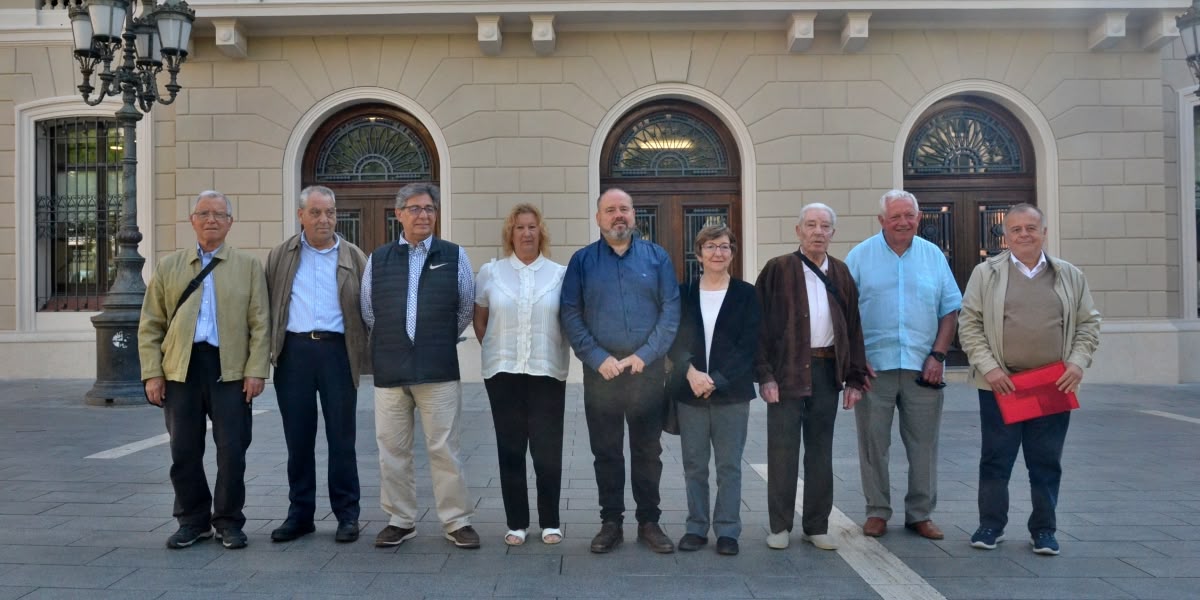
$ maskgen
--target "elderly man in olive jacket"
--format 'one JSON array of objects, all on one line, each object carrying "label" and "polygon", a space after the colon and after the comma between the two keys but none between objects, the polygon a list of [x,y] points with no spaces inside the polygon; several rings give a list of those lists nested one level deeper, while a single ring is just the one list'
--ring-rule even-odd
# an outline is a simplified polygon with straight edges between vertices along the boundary
[{"label": "elderly man in olive jacket", "polygon": [[266,271],[271,307],[271,358],[275,369],[274,380],[288,451],[289,508],[286,520],[270,534],[273,541],[286,542],[315,531],[316,475],[314,451],[317,428],[317,398],[319,393],[329,451],[328,480],[330,505],[338,523],[335,540],[343,543],[356,541],[359,535],[360,491],[355,448],[356,430],[357,385],[366,355],[367,333],[359,311],[361,275],[367,259],[361,250],[335,233],[337,216],[334,191],[322,186],[310,186],[301,191],[297,215],[303,230],[270,251]]},{"label": "elderly man in olive jacket", "polygon": [[[143,304],[138,336],[141,373],[148,401],[164,409],[172,461],[170,477],[176,496],[173,510],[180,527],[167,541],[168,548],[183,548],[213,536],[212,527],[225,548],[245,548],[245,454],[251,442],[251,400],[262,392],[269,369],[268,299],[262,263],[253,255],[231,248],[224,242],[234,220],[231,201],[217,190],[199,193],[189,218],[198,242],[161,259],[151,279]],[[215,489],[210,493],[203,465],[207,418],[211,419],[218,468]]]}]

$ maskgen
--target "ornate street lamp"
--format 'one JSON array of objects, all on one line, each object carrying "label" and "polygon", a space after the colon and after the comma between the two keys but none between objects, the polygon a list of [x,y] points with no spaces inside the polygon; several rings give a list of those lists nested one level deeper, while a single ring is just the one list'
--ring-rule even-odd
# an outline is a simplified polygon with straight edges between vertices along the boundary
[{"label": "ornate street lamp", "polygon": [[[136,123],[158,103],[171,105],[181,88],[176,78],[185,59],[195,13],[183,0],[167,0],[159,6],[155,0],[142,0],[140,14],[135,15],[136,0],[88,0],[85,4],[73,6],[69,11],[76,57],[83,77],[78,89],[87,105],[98,106],[106,97],[121,95],[123,103],[114,115],[123,132],[123,196],[120,227],[117,234],[116,276],[104,302],[103,311],[92,319],[97,335],[97,380],[84,399],[89,405],[137,404],[145,402],[137,348],[137,328],[146,288],[141,273],[145,261],[136,248],[143,237],[137,226]],[[157,76],[165,67],[170,76],[165,95],[159,91]],[[100,82],[98,91],[91,83],[94,72]]]},{"label": "ornate street lamp", "polygon": [[[1200,82],[1200,0],[1193,0],[1192,6],[1183,14],[1176,18],[1177,28],[1184,45],[1186,60],[1192,72],[1194,79]],[[1200,87],[1195,93],[1200,97]]]}]

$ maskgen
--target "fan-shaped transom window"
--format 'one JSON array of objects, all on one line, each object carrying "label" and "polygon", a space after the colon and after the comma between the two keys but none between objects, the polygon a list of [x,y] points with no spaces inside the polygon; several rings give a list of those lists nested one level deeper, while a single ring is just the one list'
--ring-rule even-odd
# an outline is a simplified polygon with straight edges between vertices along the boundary
[{"label": "fan-shaped transom window", "polygon": [[346,121],[324,141],[319,151],[314,175],[317,182],[328,183],[428,181],[432,178],[431,160],[423,142],[416,132],[399,121],[384,116],[364,115]]},{"label": "fan-shaped transom window", "polygon": [[690,115],[674,111],[665,111],[652,114],[635,122],[620,137],[612,155],[612,176],[619,178],[656,177],[691,177],[726,176],[731,174],[729,161],[722,142],[716,131],[709,125]]},{"label": "fan-shaped transom window", "polygon": [[1024,173],[1026,169],[1018,139],[1003,122],[984,111],[977,108],[967,106],[948,109],[935,115],[923,124],[912,137],[905,156],[906,175],[935,175],[950,176]]}]

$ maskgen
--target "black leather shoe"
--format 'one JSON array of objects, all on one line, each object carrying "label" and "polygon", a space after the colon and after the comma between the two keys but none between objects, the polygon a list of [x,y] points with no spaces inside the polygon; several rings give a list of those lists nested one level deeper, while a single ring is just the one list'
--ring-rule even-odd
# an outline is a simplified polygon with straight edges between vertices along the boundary
[{"label": "black leather shoe", "polygon": [[593,538],[590,548],[591,552],[596,553],[607,553],[612,551],[623,542],[623,531],[621,523],[611,521],[602,523],[602,526],[598,534]]},{"label": "black leather shoe", "polygon": [[674,553],[674,545],[661,528],[658,523],[648,523],[639,523],[638,530],[638,540],[644,544],[655,553]]},{"label": "black leather shoe", "polygon": [[736,538],[723,536],[717,538],[716,547],[717,553],[723,555],[737,555],[739,552],[739,545]]},{"label": "black leather shoe", "polygon": [[707,538],[699,535],[688,533],[681,538],[678,543],[678,549],[681,551],[695,551],[707,544]]},{"label": "black leather shoe", "polygon": [[357,521],[344,521],[339,523],[335,535],[335,541],[338,543],[350,543],[358,540],[360,531],[359,525]]},{"label": "black leather shoe", "polygon": [[315,526],[312,522],[304,523],[290,519],[286,519],[282,525],[271,532],[271,540],[274,542],[289,542],[311,533],[315,532]]}]

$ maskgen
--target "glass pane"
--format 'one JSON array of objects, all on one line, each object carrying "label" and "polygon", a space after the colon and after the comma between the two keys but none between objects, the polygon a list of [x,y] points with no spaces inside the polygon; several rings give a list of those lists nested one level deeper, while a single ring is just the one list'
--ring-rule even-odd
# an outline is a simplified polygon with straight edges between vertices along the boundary
[{"label": "glass pane", "polygon": [[637,122],[620,137],[612,159],[612,176],[617,177],[684,177],[722,176],[730,174],[727,154],[716,132],[705,123],[689,115],[675,112],[664,112],[654,114]]},{"label": "glass pane", "polygon": [[907,175],[975,175],[1009,173],[1020,173],[1025,171],[1017,139],[1005,125],[987,113],[974,108],[964,107],[950,109],[935,116],[918,129],[908,147],[905,165]]},{"label": "glass pane", "polygon": [[400,239],[403,234],[403,225],[396,217],[395,210],[388,207],[385,211],[386,218],[385,233],[387,243],[393,242]]},{"label": "glass pane", "polygon": [[659,239],[657,227],[657,207],[635,207],[635,229],[642,239],[657,243]]},{"label": "glass pane", "polygon": [[1004,228],[1003,221],[1011,204],[1004,204],[982,203],[978,208],[980,216],[979,223],[979,261],[981,262],[991,256],[994,256],[1008,248],[1004,237]]},{"label": "glass pane", "polygon": [[123,200],[121,186],[123,139],[113,119],[83,118],[66,118],[39,122],[37,126],[36,153],[39,175],[34,199],[36,250],[36,301],[38,310],[62,310],[93,311],[100,310],[103,299],[115,276],[116,233],[119,228]]},{"label": "glass pane", "polygon": [[419,136],[411,129],[396,120],[381,116],[361,116],[342,124],[322,145],[318,154],[315,177],[318,182],[405,182],[430,180],[432,173],[430,156]]},{"label": "glass pane", "polygon": [[684,213],[684,238],[683,242],[684,256],[684,281],[690,282],[701,277],[701,265],[698,257],[695,252],[695,243],[696,237],[700,230],[709,225],[728,224],[728,207],[703,207],[701,208],[685,208]]},{"label": "glass pane", "polygon": [[362,240],[362,209],[338,209],[336,230],[337,234],[351,243],[361,248]]},{"label": "glass pane", "polygon": [[919,231],[920,236],[938,246],[952,266],[953,264],[954,228],[953,208],[949,206],[932,206],[921,206],[921,221]]}]

